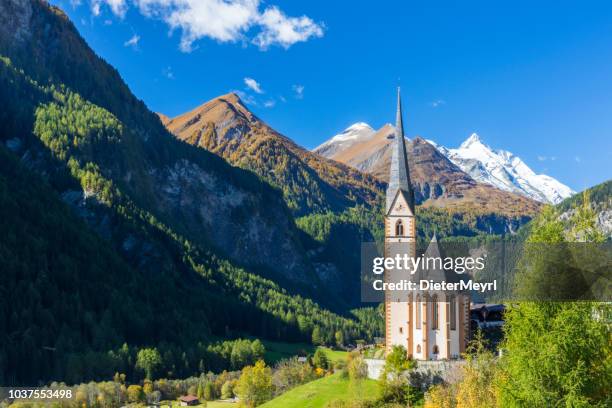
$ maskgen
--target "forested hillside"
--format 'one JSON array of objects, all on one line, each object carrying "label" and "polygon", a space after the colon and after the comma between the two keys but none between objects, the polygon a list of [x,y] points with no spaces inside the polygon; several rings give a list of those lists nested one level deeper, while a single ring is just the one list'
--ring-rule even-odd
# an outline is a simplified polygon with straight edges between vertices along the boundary
[{"label": "forested hillside", "polygon": [[[24,72],[6,80],[13,82],[3,91],[8,105],[1,113],[5,138],[21,138],[35,165],[39,162],[32,146],[41,141],[62,161],[77,160],[80,167],[90,163],[98,168],[101,175],[110,180],[139,206],[153,212],[155,217],[189,239],[212,246],[224,254],[241,263],[304,285],[313,281],[312,269],[304,255],[290,213],[278,192],[249,172],[236,169],[214,155],[202,150],[194,149],[171,138],[155,114],[131,93],[115,69],[96,56],[83,40],[67,17],[58,9],[38,0],[20,1],[0,4],[0,13],[8,17],[6,25],[0,29],[0,53],[10,59],[13,68]],[[41,131],[33,141],[27,137],[33,130],[36,109]],[[86,134],[88,125],[98,127],[102,134],[95,137]],[[84,108],[84,113],[75,113],[73,107],[78,104]],[[75,132],[73,141],[60,132]],[[55,120],[61,120],[62,130],[53,126]],[[49,171],[49,165],[43,164],[40,171]],[[44,93],[39,86],[49,86]],[[26,77],[34,81],[30,86]],[[51,129],[43,129],[49,123]]]},{"label": "forested hillside", "polygon": [[[348,340],[376,335],[355,317],[343,317],[317,305],[316,300],[338,308],[314,275],[290,213],[279,192],[249,172],[232,167],[216,156],[169,137],[158,118],[131,94],[115,70],[98,58],[87,46],[63,13],[39,0],[0,3],[3,24],[0,30],[0,140],[3,145],[1,183],[3,233],[0,242],[3,259],[0,318],[0,377],[4,384],[33,384],[51,379],[77,381],[108,377],[131,361],[138,347],[156,347],[173,375],[198,375],[201,363],[221,370],[223,361],[212,364],[206,343],[214,338],[247,335],[290,341],[309,341],[315,328],[329,339],[340,329]],[[130,353],[119,353],[125,342]]]}]

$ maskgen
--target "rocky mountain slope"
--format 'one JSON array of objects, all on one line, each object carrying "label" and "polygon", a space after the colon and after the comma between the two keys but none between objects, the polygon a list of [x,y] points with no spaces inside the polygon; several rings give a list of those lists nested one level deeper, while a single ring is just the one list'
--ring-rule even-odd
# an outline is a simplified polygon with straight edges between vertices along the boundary
[{"label": "rocky mountain slope", "polygon": [[449,149],[431,142],[436,147],[455,164],[477,181],[492,185],[502,190],[521,194],[541,202],[556,204],[576,193],[568,187],[550,176],[533,172],[521,159],[510,152],[503,150],[494,150],[482,142],[479,136],[474,133],[456,149]]},{"label": "rocky mountain slope", "polygon": [[[506,192],[489,185],[477,182],[460,168],[449,160],[431,144],[418,136],[407,143],[411,179],[415,188],[415,199],[426,207],[442,207],[460,211],[474,211],[478,213],[495,213],[508,216],[532,215],[539,209],[539,204],[533,200],[517,194]],[[314,151],[320,154],[328,154],[328,157],[373,175],[386,182],[391,156],[389,147],[394,135],[394,127],[388,124],[368,138],[354,139],[332,150],[329,143],[325,151],[318,148]]]},{"label": "rocky mountain slope", "polygon": [[610,239],[612,239],[612,179],[592,187],[581,193],[576,194],[571,197],[564,200],[556,206],[561,213],[561,219],[566,220],[571,219],[576,207],[584,205],[584,194],[586,191],[590,206],[596,214],[596,226]]},{"label": "rocky mountain slope", "polygon": [[374,178],[335,161],[328,160],[310,152],[276,131],[248,110],[236,94],[232,93],[215,98],[188,112],[173,118],[165,126],[179,139],[217,154],[237,166],[253,171],[278,188],[282,190],[285,200],[296,215],[301,215],[329,210],[339,211],[358,204],[372,204],[382,189],[382,184]]}]

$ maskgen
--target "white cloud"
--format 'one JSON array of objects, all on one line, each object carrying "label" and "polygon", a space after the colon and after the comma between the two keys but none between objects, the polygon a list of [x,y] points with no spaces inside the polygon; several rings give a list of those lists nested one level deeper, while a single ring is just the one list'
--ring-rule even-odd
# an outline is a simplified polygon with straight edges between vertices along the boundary
[{"label": "white cloud", "polygon": [[247,77],[244,77],[244,82],[248,88],[259,94],[260,94],[264,93],[260,85],[255,79]]},{"label": "white cloud", "polygon": [[131,47],[136,50],[140,39],[140,36],[136,34],[134,34],[130,39],[124,42],[124,46],[127,47]]},{"label": "white cloud", "polygon": [[238,95],[239,97],[245,104],[257,106],[257,102],[253,96],[243,91],[239,90],[234,90],[230,91]]},{"label": "white cloud", "polygon": [[91,0],[91,4],[92,14],[97,17],[100,13],[101,4],[106,4],[111,10],[114,14],[121,18],[125,17],[128,7],[126,0]]},{"label": "white cloud", "polygon": [[438,107],[446,104],[446,101],[442,100],[436,100],[430,103],[433,108],[437,108]]},{"label": "white cloud", "polygon": [[253,42],[262,49],[266,49],[271,45],[278,44],[285,48],[288,48],[295,43],[307,41],[311,37],[323,37],[323,28],[307,16],[295,17],[287,17],[277,6],[271,6],[264,11],[259,18],[259,23],[262,27],[262,31],[254,38]]},{"label": "white cloud", "polygon": [[264,107],[269,108],[275,107],[276,101],[272,99],[264,102]]},{"label": "white cloud", "polygon": [[[163,20],[173,30],[181,30],[180,50],[190,52],[194,47],[194,42],[203,38],[209,38],[221,42],[251,42],[261,49],[266,49],[274,44],[287,48],[296,43],[306,41],[311,38],[323,36],[323,26],[306,16],[292,17],[286,16],[277,6],[270,6],[261,11],[261,0],[132,0],[140,13],[148,17]],[[92,0],[92,14],[100,15],[100,4],[107,4],[115,15],[124,17],[128,7],[127,0]]]},{"label": "white cloud", "polygon": [[94,16],[96,16],[100,15],[101,11],[100,10],[100,3],[96,1],[93,1],[91,5],[91,11]]},{"label": "white cloud", "polygon": [[296,99],[303,99],[304,87],[305,86],[297,84],[292,86],[293,92],[294,90],[294,95]]},{"label": "white cloud", "polygon": [[537,156],[538,161],[546,161],[547,159],[547,157],[545,156]]}]

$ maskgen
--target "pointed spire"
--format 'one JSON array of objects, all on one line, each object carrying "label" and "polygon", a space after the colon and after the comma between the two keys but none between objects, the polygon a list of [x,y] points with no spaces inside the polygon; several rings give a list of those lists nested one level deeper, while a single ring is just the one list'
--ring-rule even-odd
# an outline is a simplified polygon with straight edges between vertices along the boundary
[{"label": "pointed spire", "polygon": [[398,87],[397,90],[397,100],[396,121],[396,136],[399,136],[404,137],[403,121],[401,103],[400,87]]},{"label": "pointed spire", "polygon": [[389,211],[398,190],[402,190],[413,212],[414,212],[414,196],[411,185],[407,157],[407,151],[404,138],[403,119],[402,114],[400,89],[398,86],[397,99],[397,108],[395,134],[394,142],[392,144],[392,154],[389,181],[386,194],[386,211]]}]

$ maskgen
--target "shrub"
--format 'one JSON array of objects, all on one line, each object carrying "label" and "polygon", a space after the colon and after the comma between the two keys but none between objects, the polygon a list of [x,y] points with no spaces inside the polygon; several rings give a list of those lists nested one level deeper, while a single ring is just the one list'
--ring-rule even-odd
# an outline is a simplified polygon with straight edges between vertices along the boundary
[{"label": "shrub", "polygon": [[363,379],[367,377],[367,366],[362,355],[357,352],[353,352],[349,354],[348,359],[347,368],[349,377],[353,380],[359,379]]}]

